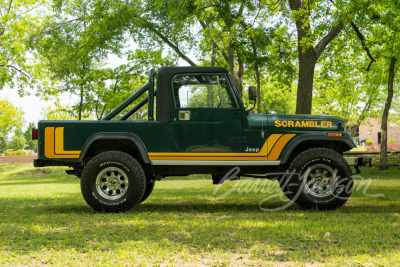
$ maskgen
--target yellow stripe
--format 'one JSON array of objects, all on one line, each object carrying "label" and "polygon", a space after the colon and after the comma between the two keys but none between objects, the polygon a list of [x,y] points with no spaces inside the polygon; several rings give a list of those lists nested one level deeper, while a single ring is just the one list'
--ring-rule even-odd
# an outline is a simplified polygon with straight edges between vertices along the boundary
[{"label": "yellow stripe", "polygon": [[271,151],[275,144],[278,140],[280,137],[281,139],[282,134],[273,134],[268,138],[267,143],[268,141],[268,150],[267,154],[268,156],[271,152]]},{"label": "yellow stripe", "polygon": [[45,130],[45,153],[44,153],[47,158],[79,158],[79,156],[81,151],[64,151],[63,144],[64,146],[64,137],[63,130],[64,132],[64,127],[46,127]]},{"label": "yellow stripe", "polygon": [[279,157],[283,149],[289,141],[290,140],[296,135],[294,134],[287,134],[280,138],[279,140],[274,147],[272,151],[268,156],[268,160],[277,160]]},{"label": "yellow stripe", "polygon": [[266,141],[260,151],[256,153],[206,153],[202,152],[196,153],[174,152],[176,153],[162,152],[156,152],[148,153],[150,160],[240,160],[244,161],[263,160],[275,160],[277,154],[279,158],[280,153],[289,140],[295,136],[295,134],[290,134],[286,135],[280,134],[272,134]]},{"label": "yellow stripe", "polygon": [[65,151],[64,148],[64,127],[57,127],[55,130],[55,154],[72,155],[77,154],[79,155],[81,151]]},{"label": "yellow stripe", "polygon": [[54,158],[54,127],[46,127],[45,130],[45,156],[48,158]]}]

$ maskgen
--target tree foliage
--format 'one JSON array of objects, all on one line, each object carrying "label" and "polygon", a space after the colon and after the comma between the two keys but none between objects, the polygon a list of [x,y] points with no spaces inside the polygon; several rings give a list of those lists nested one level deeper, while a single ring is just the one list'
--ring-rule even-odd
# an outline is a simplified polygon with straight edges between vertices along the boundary
[{"label": "tree foliage", "polygon": [[25,148],[27,141],[24,136],[15,136],[17,135],[13,136],[11,141],[7,144],[7,148],[17,150],[21,150]]},{"label": "tree foliage", "polygon": [[21,109],[11,104],[8,100],[4,100],[0,99],[0,151],[3,151],[5,148],[6,141],[10,134],[16,130],[21,128],[24,122],[23,113]]},{"label": "tree foliage", "polygon": [[126,40],[122,34],[122,30],[116,26],[124,19],[109,13],[116,9],[115,3],[104,1],[87,1],[77,0],[67,2],[55,1],[53,8],[54,14],[52,18],[36,36],[35,43],[41,57],[50,73],[56,92],[61,93],[67,92],[77,97],[77,103],[67,111],[72,114],[76,114],[76,119],[80,120],[84,118],[83,114],[94,113],[96,118],[101,119],[107,111],[114,107],[115,102],[120,101],[131,91],[137,74],[131,66],[123,64],[113,68],[105,66],[109,54],[121,55]]},{"label": "tree foliage", "polygon": [[38,140],[32,140],[32,129],[35,128],[36,128],[35,123],[30,122],[27,126],[26,130],[23,133],[23,137],[25,138],[26,142],[26,146],[25,148],[29,150],[33,150],[33,151],[37,152],[37,146]]},{"label": "tree foliage", "polygon": [[6,85],[12,88],[19,87],[19,93],[22,95],[27,93],[22,86],[35,84],[37,87],[39,81],[44,81],[46,76],[45,69],[41,65],[40,61],[36,60],[35,56],[30,49],[30,40],[32,33],[36,32],[40,26],[48,17],[42,12],[42,8],[45,1],[41,0],[5,0],[0,2],[0,90]]}]

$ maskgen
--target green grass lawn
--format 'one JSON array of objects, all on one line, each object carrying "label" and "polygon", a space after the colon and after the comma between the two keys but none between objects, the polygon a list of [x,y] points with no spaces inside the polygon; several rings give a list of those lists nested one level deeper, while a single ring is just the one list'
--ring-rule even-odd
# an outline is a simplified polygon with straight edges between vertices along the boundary
[{"label": "green grass lawn", "polygon": [[350,152],[365,152],[367,151],[366,146],[357,146],[357,147],[350,150]]},{"label": "green grass lawn", "polygon": [[[0,164],[1,209],[0,230],[0,265],[8,265],[99,265],[210,265],[214,266],[235,265],[283,265],[287,266],[310,265],[393,266],[400,264],[400,169],[381,170],[362,168],[364,181],[369,178],[373,179],[369,188],[357,177],[356,189],[351,199],[339,210],[326,212],[304,211],[294,205],[280,211],[270,212],[259,209],[259,203],[264,200],[262,207],[266,209],[278,208],[287,203],[279,192],[276,181],[260,180],[241,180],[238,185],[236,181],[226,182],[218,192],[218,196],[229,191],[234,191],[224,198],[212,201],[208,200],[215,188],[206,176],[192,176],[185,178],[168,178],[157,183],[154,191],[147,201],[127,213],[119,214],[96,214],[85,202],[80,192],[79,180],[64,173],[62,168],[47,168],[45,173],[33,173],[31,164]],[[270,199],[265,198],[278,195]]]}]

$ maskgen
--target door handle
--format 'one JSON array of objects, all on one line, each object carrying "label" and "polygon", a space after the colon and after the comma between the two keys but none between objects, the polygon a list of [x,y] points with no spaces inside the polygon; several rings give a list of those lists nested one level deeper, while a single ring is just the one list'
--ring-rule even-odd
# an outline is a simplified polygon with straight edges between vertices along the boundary
[{"label": "door handle", "polygon": [[179,111],[179,120],[183,121],[187,121],[191,119],[190,118],[191,112],[187,110],[181,110],[183,111]]}]

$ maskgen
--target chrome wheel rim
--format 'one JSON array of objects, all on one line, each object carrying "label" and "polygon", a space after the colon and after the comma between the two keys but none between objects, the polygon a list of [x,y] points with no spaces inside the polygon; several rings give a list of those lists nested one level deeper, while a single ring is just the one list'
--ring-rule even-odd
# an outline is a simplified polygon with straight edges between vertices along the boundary
[{"label": "chrome wheel rim", "polygon": [[308,168],[304,175],[303,179],[305,191],[314,196],[319,198],[328,196],[332,194],[336,188],[337,184],[337,172],[333,170],[330,166],[323,164],[317,164]]},{"label": "chrome wheel rim", "polygon": [[96,189],[99,194],[104,198],[110,200],[115,200],[120,198],[124,196],[128,189],[129,185],[128,177],[124,171],[117,167],[107,167],[101,171],[98,175],[96,179]]}]

